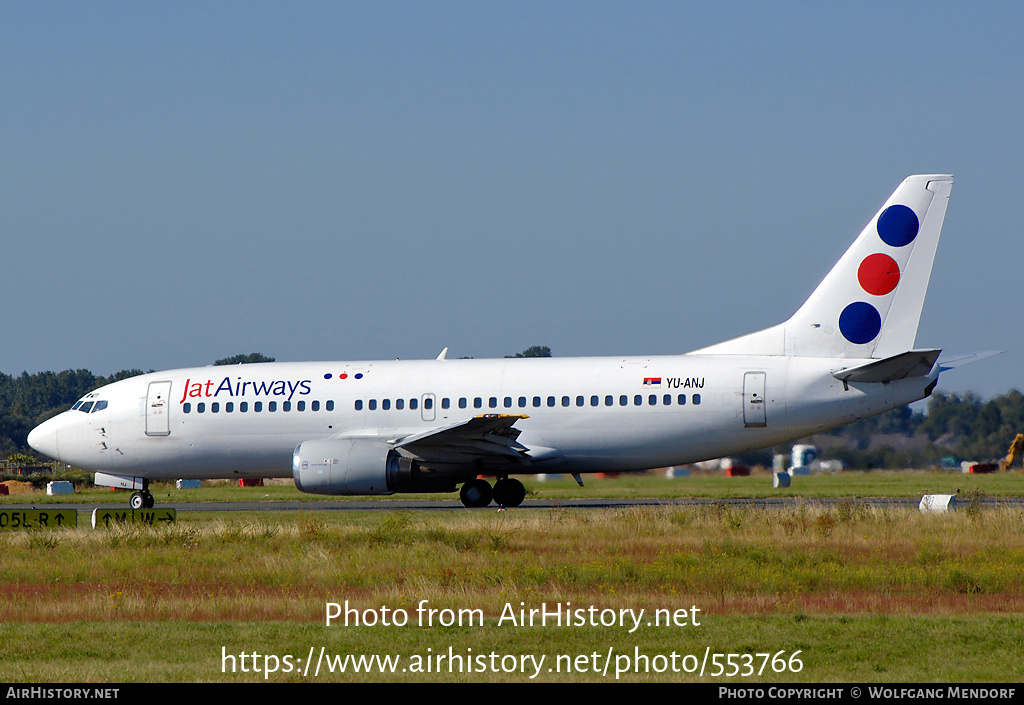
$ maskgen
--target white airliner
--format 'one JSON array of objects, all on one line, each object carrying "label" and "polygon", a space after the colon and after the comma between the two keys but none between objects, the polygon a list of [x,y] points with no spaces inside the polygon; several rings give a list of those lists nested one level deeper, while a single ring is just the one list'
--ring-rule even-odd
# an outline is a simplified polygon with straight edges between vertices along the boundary
[{"label": "white airliner", "polygon": [[[460,484],[465,506],[520,505],[526,493],[521,482],[509,476],[545,473],[579,473],[642,470],[715,458],[798,439],[927,398],[947,363],[936,364],[940,350],[913,347],[952,183],[950,175],[916,175],[901,184],[800,309],[780,325],[689,353],[665,356],[467,360],[438,359],[411,361],[274,363],[192,368],[142,375],[104,386],[32,431],[27,441],[39,452],[95,473],[95,483],[134,490],[130,503],[135,509],[154,505],[148,486],[151,480],[292,477],[300,491],[328,495],[365,495],[404,492],[454,492]],[[478,475],[496,476],[493,487]]]}]

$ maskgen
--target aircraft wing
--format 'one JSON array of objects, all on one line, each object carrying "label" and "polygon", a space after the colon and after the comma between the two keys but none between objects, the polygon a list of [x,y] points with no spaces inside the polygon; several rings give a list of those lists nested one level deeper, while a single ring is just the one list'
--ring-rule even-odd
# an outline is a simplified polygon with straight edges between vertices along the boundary
[{"label": "aircraft wing", "polygon": [[521,431],[513,426],[517,421],[527,417],[523,415],[499,414],[485,414],[447,426],[403,438],[393,444],[396,449],[427,463],[464,463],[479,459],[497,458],[524,463],[529,463],[528,448],[517,441]]}]

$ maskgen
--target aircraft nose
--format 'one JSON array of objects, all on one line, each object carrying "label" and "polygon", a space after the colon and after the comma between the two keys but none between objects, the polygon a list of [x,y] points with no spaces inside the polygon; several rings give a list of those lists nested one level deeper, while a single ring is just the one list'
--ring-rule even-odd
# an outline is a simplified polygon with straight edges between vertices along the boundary
[{"label": "aircraft nose", "polygon": [[28,443],[33,449],[54,459],[58,459],[57,424],[51,419],[39,425],[30,432],[27,439]]}]

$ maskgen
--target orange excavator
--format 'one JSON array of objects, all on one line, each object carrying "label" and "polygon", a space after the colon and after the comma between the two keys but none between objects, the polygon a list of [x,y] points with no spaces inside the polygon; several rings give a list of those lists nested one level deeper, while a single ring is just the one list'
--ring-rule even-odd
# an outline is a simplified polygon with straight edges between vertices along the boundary
[{"label": "orange excavator", "polygon": [[999,461],[999,468],[1002,472],[1008,470],[1024,453],[1024,434],[1017,434],[1010,446],[1006,457]]}]

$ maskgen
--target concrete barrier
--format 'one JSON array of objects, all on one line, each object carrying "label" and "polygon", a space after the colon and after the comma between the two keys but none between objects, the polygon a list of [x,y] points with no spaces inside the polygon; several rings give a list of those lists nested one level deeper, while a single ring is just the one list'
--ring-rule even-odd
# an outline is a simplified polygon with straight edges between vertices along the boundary
[{"label": "concrete barrier", "polygon": [[53,496],[54,495],[65,495],[74,493],[74,488],[71,482],[67,481],[52,481],[47,484],[47,495]]},{"label": "concrete barrier", "polygon": [[924,495],[921,500],[919,506],[920,511],[926,513],[944,513],[956,510],[957,499],[955,494],[935,494],[933,495]]}]

